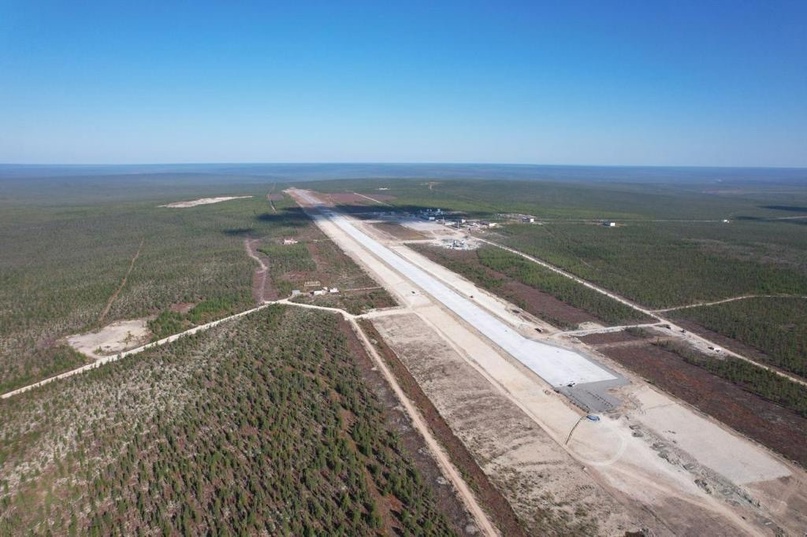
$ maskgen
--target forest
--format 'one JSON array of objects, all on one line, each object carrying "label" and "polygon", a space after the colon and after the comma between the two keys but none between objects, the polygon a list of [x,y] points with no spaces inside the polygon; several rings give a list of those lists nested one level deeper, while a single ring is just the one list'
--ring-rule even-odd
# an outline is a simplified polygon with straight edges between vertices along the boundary
[{"label": "forest", "polygon": [[[251,304],[250,287],[254,262],[244,254],[243,233],[266,233],[273,226],[255,217],[267,208],[260,199],[247,199],[187,209],[158,208],[161,200],[148,202],[81,203],[60,205],[33,204],[4,208],[0,213],[0,296],[0,390],[4,391],[73,367],[79,359],[68,352],[62,343],[64,336],[96,329],[112,321],[156,315],[175,304],[200,305],[199,314],[206,319],[224,315],[233,309],[244,309]],[[126,284],[115,294],[131,265]],[[216,305],[221,305],[221,312],[211,310]],[[139,249],[139,254],[133,266],[131,261]]]},{"label": "forest", "polygon": [[[154,340],[254,306],[251,290],[256,263],[246,255],[244,239],[256,239],[274,261],[269,263],[270,279],[283,299],[307,280],[323,280],[323,285],[372,290],[345,296],[345,303],[356,312],[395,304],[391,297],[370,278],[325,237],[291,199],[279,192],[278,185],[187,183],[153,185],[125,190],[119,178],[106,184],[95,178],[55,203],[49,196],[32,188],[10,191],[17,199],[0,199],[0,305],[0,393],[80,366],[88,361],[63,343],[66,336],[91,331],[118,320],[148,317]],[[195,198],[200,193],[215,192],[214,188],[254,197],[182,209],[160,207],[168,202]],[[300,239],[297,245],[281,245],[284,238]],[[273,201],[266,200],[268,189]]]},{"label": "forest", "polygon": [[449,535],[455,533],[436,506],[434,493],[404,452],[396,434],[386,427],[382,406],[362,378],[347,340],[353,335],[339,316],[289,307],[273,306],[238,320],[145,353],[0,403],[0,530],[1,534],[106,535],[200,534],[341,535]]},{"label": "forest", "polygon": [[724,335],[756,349],[763,353],[760,357],[770,364],[807,379],[807,298],[759,297],[708,306],[683,309],[671,313],[677,318],[693,321],[706,328]]},{"label": "forest", "polygon": [[746,222],[723,223],[679,222],[635,222],[611,228],[593,223],[549,223],[540,226],[514,225],[502,228],[503,242],[507,245],[546,261],[649,308],[666,308],[751,294],[807,294],[807,265],[802,265],[807,248],[804,244],[797,245],[804,231],[792,223],[763,225]]}]

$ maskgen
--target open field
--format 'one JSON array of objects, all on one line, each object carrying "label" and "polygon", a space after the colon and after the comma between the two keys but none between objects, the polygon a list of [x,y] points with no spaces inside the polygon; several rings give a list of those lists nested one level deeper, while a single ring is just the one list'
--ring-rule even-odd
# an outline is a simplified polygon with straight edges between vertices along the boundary
[{"label": "open field", "polygon": [[234,533],[305,534],[309,531],[348,535],[395,532],[444,535],[453,531],[436,507],[435,495],[406,457],[396,435],[385,427],[385,414],[375,394],[368,388],[353,356],[362,347],[350,342],[353,333],[333,315],[274,307],[125,361],[0,403],[3,442],[0,447],[3,480],[0,531],[6,535],[27,531],[61,534]]}]

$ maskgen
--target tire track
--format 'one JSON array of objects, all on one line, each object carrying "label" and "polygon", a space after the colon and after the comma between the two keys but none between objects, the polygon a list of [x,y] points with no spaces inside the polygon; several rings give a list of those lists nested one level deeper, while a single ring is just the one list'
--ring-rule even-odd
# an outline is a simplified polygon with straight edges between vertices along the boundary
[{"label": "tire track", "polygon": [[144,242],[144,238],[143,238],[134,256],[131,261],[128,269],[119,286],[109,299],[104,309],[98,319],[98,324],[102,323],[122,289],[124,288],[136,262],[141,252]]},{"label": "tire track", "polygon": [[268,266],[257,254],[255,246],[259,241],[258,239],[244,239],[244,245],[249,257],[259,263],[260,268],[255,271],[254,275],[259,278],[259,287],[257,290],[253,284],[253,297],[258,305],[262,304],[266,299],[266,283],[268,270]]}]

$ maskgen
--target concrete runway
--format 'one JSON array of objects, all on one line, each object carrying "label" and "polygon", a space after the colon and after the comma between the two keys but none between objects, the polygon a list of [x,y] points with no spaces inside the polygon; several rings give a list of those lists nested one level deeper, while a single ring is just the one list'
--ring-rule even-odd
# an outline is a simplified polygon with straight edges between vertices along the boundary
[{"label": "concrete runway", "polygon": [[556,387],[606,381],[619,381],[618,376],[576,352],[531,340],[526,338],[491,314],[477,305],[468,297],[464,297],[421,269],[396,254],[352,225],[345,216],[323,209],[319,217],[328,219],[369,251],[475,328],[482,334],[533,371],[549,384]]}]

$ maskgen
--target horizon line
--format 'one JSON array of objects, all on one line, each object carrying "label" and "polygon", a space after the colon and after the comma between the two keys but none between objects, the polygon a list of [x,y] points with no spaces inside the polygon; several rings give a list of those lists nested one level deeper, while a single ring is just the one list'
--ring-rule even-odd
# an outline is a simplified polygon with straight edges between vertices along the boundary
[{"label": "horizon line", "polygon": [[60,167],[64,168],[77,167],[98,167],[173,166],[269,166],[306,165],[315,166],[320,165],[339,166],[353,165],[416,166],[502,166],[525,167],[568,167],[591,168],[685,168],[708,169],[768,169],[791,170],[807,170],[807,166],[756,165],[752,166],[709,165],[689,164],[569,164],[498,162],[408,162],[382,161],[357,161],[353,162],[305,161],[262,162],[258,161],[234,162],[219,161],[215,162],[161,162],[139,163],[34,163],[0,162],[0,167]]}]

